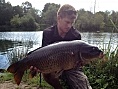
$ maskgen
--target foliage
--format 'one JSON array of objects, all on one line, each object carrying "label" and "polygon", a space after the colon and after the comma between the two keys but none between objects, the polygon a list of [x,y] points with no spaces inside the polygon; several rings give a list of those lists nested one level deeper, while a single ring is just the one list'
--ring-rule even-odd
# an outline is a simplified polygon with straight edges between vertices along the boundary
[{"label": "foliage", "polygon": [[0,26],[3,25],[10,25],[10,20],[13,16],[13,9],[10,3],[0,3]]},{"label": "foliage", "polygon": [[94,89],[118,89],[118,84],[117,86],[118,80],[118,75],[117,77],[118,73],[118,59],[117,61],[118,55],[118,50],[117,48],[117,53],[113,52],[112,53],[110,56],[110,57],[109,61],[108,58],[107,53],[104,59],[104,61],[102,60],[98,60],[98,62],[90,64],[90,65],[85,66],[84,71],[85,69],[85,74],[88,76],[90,83],[93,88]]},{"label": "foliage", "polygon": [[31,14],[29,14],[29,13],[21,17],[18,16],[20,15],[16,15],[12,18],[14,19],[11,19],[11,26],[17,28],[21,28],[19,27],[24,28],[30,28],[28,27],[35,29],[38,27],[34,19]]},{"label": "foliage", "polygon": [[[58,10],[60,6],[59,4],[51,3],[47,3],[44,5],[44,9],[41,11],[34,8],[33,7],[31,3],[27,1],[22,3],[21,6],[17,5],[18,6],[12,6],[9,1],[6,4],[5,0],[0,3],[0,27],[3,28],[9,26],[12,28],[26,28],[32,31],[33,30],[29,28],[31,28],[35,29],[40,28],[40,30],[42,30],[51,25],[56,24],[56,16],[57,10]],[[117,28],[118,26],[118,12],[112,11],[106,11],[104,12],[100,11],[93,14],[91,11],[86,11],[83,9],[81,9],[77,11],[78,13],[78,17],[76,21],[75,26],[78,30],[83,31],[95,31],[93,32],[100,31],[109,31],[113,29],[114,29],[114,27],[111,22],[110,19],[111,19],[116,26]],[[3,29],[2,31],[4,31]]]},{"label": "foliage", "polygon": [[[32,4],[30,2],[26,1],[27,2],[22,3],[22,6],[16,5],[18,6],[13,6],[9,3],[11,2],[4,3],[6,2],[2,3],[0,3],[0,13],[1,11],[0,18],[0,26],[1,28],[5,28],[5,26],[8,27],[6,26],[11,26],[8,28],[10,29],[10,27],[12,28],[27,28],[26,31],[29,27],[29,30],[33,30],[39,28],[38,19],[39,21],[38,11],[39,10],[37,10],[33,8],[32,9]],[[3,31],[3,29],[0,30]]]},{"label": "foliage", "polygon": [[24,13],[26,13],[32,8],[32,4],[30,2],[26,1],[27,2],[23,2],[21,6],[23,10]]},{"label": "foliage", "polygon": [[[22,82],[31,86],[31,87],[35,87],[36,86],[37,87],[38,86],[43,88],[52,89],[52,85],[51,87],[48,83],[45,82],[43,78],[42,79],[41,87],[39,84],[40,79],[39,75],[35,76],[34,78],[30,78],[29,75],[29,71],[25,71],[24,76],[23,74]],[[6,81],[9,81],[15,83],[14,79],[13,74],[9,73],[5,71],[1,76],[0,74],[0,83],[2,83]]]},{"label": "foliage", "polygon": [[40,82],[40,76],[41,75],[37,74],[38,75],[33,78],[30,78],[29,75],[29,70],[27,71],[25,71],[25,73],[23,77],[23,80],[21,80],[25,82],[29,85],[36,86],[46,87],[44,88],[52,89],[52,86],[49,85],[43,78],[43,76],[41,79],[42,83],[41,81],[41,86],[40,84],[39,80]]},{"label": "foliage", "polygon": [[13,80],[13,75],[10,73],[5,72],[5,73],[0,75],[0,83],[5,81],[12,80]]},{"label": "foliage", "polygon": [[[22,42],[20,42],[16,45],[14,45],[14,47],[7,51],[7,55],[9,63],[10,64],[12,64],[18,61],[23,59],[27,54],[28,53],[30,48],[32,48],[33,44],[33,42],[31,41],[25,41],[22,37]],[[30,40],[30,39],[29,38],[29,40]],[[24,46],[21,46],[22,45]]]},{"label": "foliage", "polygon": [[[58,15],[56,15],[58,8],[59,10],[60,5],[52,3],[51,5],[51,3],[47,3],[42,11],[43,11],[41,15],[41,25],[42,23],[45,24],[44,27],[41,28],[43,29],[51,25],[57,24],[56,23],[56,18],[57,20],[56,16]],[[43,25],[42,24],[42,26],[43,26]],[[48,26],[45,26],[46,25]]]},{"label": "foliage", "polygon": [[23,16],[23,10],[18,4],[17,6],[13,6],[13,16],[18,15],[21,17]]}]

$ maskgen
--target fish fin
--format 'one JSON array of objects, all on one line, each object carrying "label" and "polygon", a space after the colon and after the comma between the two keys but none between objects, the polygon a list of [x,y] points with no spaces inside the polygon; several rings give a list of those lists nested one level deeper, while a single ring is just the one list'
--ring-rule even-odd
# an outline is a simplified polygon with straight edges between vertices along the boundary
[{"label": "fish fin", "polygon": [[9,66],[7,70],[8,72],[13,73],[15,82],[18,84],[16,85],[19,85],[23,76],[25,70],[23,66],[20,61],[17,62]]},{"label": "fish fin", "polygon": [[17,84],[18,85],[19,85],[22,79],[24,72],[25,71],[20,72],[22,71],[17,71],[14,75],[14,79]]},{"label": "fish fin", "polygon": [[18,62],[17,62],[13,64],[8,67],[7,71],[11,73],[15,73],[18,67],[16,66],[18,66]]},{"label": "fish fin", "polygon": [[57,78],[61,75],[64,70],[59,70],[61,71],[56,71],[55,74],[55,78]]}]

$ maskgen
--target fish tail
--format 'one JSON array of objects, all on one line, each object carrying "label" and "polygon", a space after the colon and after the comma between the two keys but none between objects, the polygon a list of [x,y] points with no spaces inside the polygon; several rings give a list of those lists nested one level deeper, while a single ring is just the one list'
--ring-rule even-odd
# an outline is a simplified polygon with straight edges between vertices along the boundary
[{"label": "fish tail", "polygon": [[8,72],[13,73],[14,77],[14,79],[17,85],[19,85],[22,79],[24,72],[25,71],[22,63],[20,62],[22,61],[19,61],[9,66],[7,70]]}]

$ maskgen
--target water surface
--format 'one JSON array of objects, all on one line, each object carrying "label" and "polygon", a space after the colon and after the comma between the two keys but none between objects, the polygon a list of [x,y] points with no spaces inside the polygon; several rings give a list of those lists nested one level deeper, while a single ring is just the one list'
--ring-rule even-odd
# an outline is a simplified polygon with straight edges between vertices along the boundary
[{"label": "water surface", "polygon": [[[9,61],[8,61],[9,59],[7,58],[10,58],[9,55],[12,55],[16,53],[18,54],[19,52],[19,54],[27,52],[26,51],[28,46],[29,51],[33,50],[41,46],[42,42],[42,31],[37,31],[39,32],[0,32],[0,69],[6,69],[9,65]],[[110,49],[114,50],[118,44],[118,33],[112,33],[114,34],[108,33],[93,33],[87,32],[83,32],[81,33],[82,37],[82,40],[90,44],[98,46],[99,48],[108,49],[109,46],[110,48]]]}]

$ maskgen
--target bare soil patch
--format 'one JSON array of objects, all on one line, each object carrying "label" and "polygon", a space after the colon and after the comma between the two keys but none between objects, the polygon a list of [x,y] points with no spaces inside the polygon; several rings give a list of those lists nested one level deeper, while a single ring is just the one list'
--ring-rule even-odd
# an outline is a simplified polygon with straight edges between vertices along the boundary
[{"label": "bare soil patch", "polygon": [[11,81],[6,81],[2,83],[0,83],[0,89],[48,89],[46,88],[40,88],[37,86],[38,87],[34,86],[33,86],[23,83],[22,81],[19,86]]}]

